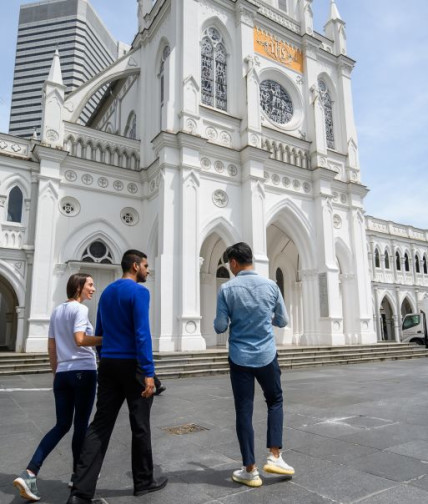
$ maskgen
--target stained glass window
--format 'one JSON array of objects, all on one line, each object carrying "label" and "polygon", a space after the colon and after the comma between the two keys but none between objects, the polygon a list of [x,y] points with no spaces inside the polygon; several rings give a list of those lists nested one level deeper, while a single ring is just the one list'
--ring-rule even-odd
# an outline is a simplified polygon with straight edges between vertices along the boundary
[{"label": "stained glass window", "polygon": [[318,81],[318,85],[321,102],[323,106],[324,111],[325,123],[327,146],[328,148],[333,149],[335,148],[334,130],[333,115],[333,103],[327,86],[323,80],[319,79]]},{"label": "stained glass window", "polygon": [[270,119],[276,123],[281,124],[286,124],[293,118],[293,105],[290,97],[284,88],[278,83],[272,80],[263,80],[260,85],[260,96],[261,106],[263,110]]},{"label": "stained glass window", "polygon": [[223,40],[217,29],[211,27],[204,31],[201,47],[201,77],[202,103],[221,110],[227,110],[227,54]]},{"label": "stained glass window", "polygon": [[104,242],[100,240],[96,240],[89,245],[85,250],[82,255],[81,261],[84,262],[96,263],[107,264],[112,264],[113,262],[112,254]]}]

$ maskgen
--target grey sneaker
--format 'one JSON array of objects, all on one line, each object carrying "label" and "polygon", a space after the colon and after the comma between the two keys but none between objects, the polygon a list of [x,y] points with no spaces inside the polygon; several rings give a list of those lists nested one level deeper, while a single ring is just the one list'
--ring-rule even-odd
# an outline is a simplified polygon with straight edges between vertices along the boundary
[{"label": "grey sneaker", "polygon": [[39,501],[41,497],[40,496],[37,486],[37,482],[36,478],[29,475],[27,471],[23,471],[22,474],[13,481],[13,485],[19,490],[20,496],[27,500],[34,501]]}]

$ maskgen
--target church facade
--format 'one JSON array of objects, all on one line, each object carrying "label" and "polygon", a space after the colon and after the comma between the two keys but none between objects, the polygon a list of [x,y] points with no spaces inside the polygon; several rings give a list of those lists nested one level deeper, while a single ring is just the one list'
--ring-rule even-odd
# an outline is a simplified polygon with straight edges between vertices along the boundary
[{"label": "church facade", "polygon": [[[24,140],[0,134],[0,311],[4,336],[0,346],[17,351],[45,351],[50,312],[64,298],[68,275],[80,271],[92,273],[98,291],[89,308],[93,319],[97,300],[104,287],[120,274],[120,257],[127,248],[143,249],[148,255],[151,273],[147,284],[152,294],[151,312],[154,347],[160,351],[202,350],[226,344],[227,335],[216,335],[212,327],[218,287],[231,276],[223,254],[228,244],[246,240],[253,248],[256,270],[278,282],[290,315],[290,325],[275,332],[278,345],[337,345],[375,342],[381,339],[399,340],[402,314],[426,308],[428,295],[428,232],[369,218],[364,215],[364,198],[368,191],[361,180],[357,134],[353,115],[351,77],[354,61],[347,55],[345,25],[333,0],[324,36],[314,32],[310,0],[139,0],[139,30],[128,53],[66,97],[59,55],[55,56],[44,91],[41,139]],[[106,84],[110,88],[86,126],[78,119],[89,98]],[[392,276],[385,269],[385,249],[389,254]],[[395,272],[397,251],[403,268]]]}]

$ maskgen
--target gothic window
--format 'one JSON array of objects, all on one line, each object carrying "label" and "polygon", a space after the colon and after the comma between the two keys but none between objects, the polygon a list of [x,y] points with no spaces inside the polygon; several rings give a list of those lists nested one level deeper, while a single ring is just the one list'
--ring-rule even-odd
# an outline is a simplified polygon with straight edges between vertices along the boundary
[{"label": "gothic window", "polygon": [[160,96],[160,125],[162,130],[162,113],[165,101],[165,63],[170,54],[170,48],[167,44],[164,49],[162,55],[159,74]]},{"label": "gothic window", "polygon": [[410,271],[409,258],[407,253],[405,253],[404,258],[405,271]]},{"label": "gothic window", "polygon": [[396,267],[397,271],[401,271],[401,262],[399,253],[397,250],[396,255]]},{"label": "gothic window", "polygon": [[284,276],[282,271],[281,268],[277,268],[276,273],[276,282],[281,293],[283,298],[284,298]]},{"label": "gothic window", "polygon": [[426,274],[428,273],[427,264],[427,260],[425,255],[423,258],[423,273]]},{"label": "gothic window", "polygon": [[129,114],[124,136],[129,138],[132,139],[136,139],[136,115],[133,111]]},{"label": "gothic window", "polygon": [[387,250],[385,250],[385,256],[384,254],[385,260],[385,269],[390,269],[389,255]]},{"label": "gothic window", "polygon": [[375,252],[375,266],[376,268],[380,268],[380,258],[379,251],[376,247]]},{"label": "gothic window", "polygon": [[220,266],[217,271],[216,278],[229,279],[230,277],[229,271],[223,266]]},{"label": "gothic window", "polygon": [[285,89],[278,83],[272,80],[263,80],[260,85],[260,98],[261,106],[266,115],[274,122],[278,124],[286,124],[293,118],[293,106],[291,98]]},{"label": "gothic window", "polygon": [[335,148],[334,132],[333,115],[333,103],[327,86],[323,80],[319,78],[318,82],[319,94],[324,111],[325,123],[327,146],[328,148],[333,149]]},{"label": "gothic window", "polygon": [[420,263],[418,255],[416,255],[415,258],[415,269],[416,273],[420,273]]},{"label": "gothic window", "polygon": [[82,255],[81,261],[90,263],[113,264],[113,259],[112,254],[104,242],[100,240],[96,240],[89,245],[85,250]]},{"label": "gothic window", "polygon": [[23,195],[21,190],[17,185],[11,189],[8,200],[7,217],[7,221],[20,223],[22,221],[22,217]]},{"label": "gothic window", "polygon": [[221,110],[227,111],[227,55],[223,39],[218,30],[213,27],[204,30],[201,47],[201,75],[202,103]]}]

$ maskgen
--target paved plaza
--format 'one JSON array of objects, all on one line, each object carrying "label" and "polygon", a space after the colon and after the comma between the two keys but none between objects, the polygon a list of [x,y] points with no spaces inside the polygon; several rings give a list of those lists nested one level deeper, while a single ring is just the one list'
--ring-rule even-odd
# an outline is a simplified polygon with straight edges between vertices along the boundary
[{"label": "paved plaza", "polygon": [[[152,435],[156,471],[165,473],[169,478],[169,484],[164,490],[138,498],[133,498],[130,468],[130,437],[126,407],[122,410],[113,435],[98,484],[97,496],[109,504],[135,503],[166,504],[259,504],[270,503],[305,504],[352,503],[375,504],[423,504],[428,502],[428,361],[424,359],[282,372],[286,403],[284,459],[297,470],[292,480],[262,473],[264,484],[260,489],[250,489],[232,482],[230,478],[232,471],[241,465],[239,451],[234,428],[234,408],[228,376],[170,380],[166,382],[167,390],[163,395],[155,398],[152,414]],[[11,484],[15,476],[24,468],[41,436],[53,425],[54,405],[51,390],[52,377],[48,375],[0,377],[0,503],[6,504],[23,502]],[[68,435],[47,460],[40,473],[39,486],[43,502],[64,504],[69,493],[66,485],[71,473],[70,437]],[[256,457],[259,466],[263,466],[265,455],[266,407],[258,391],[255,404]],[[191,423],[208,429],[181,435],[173,434],[164,429]]]}]

